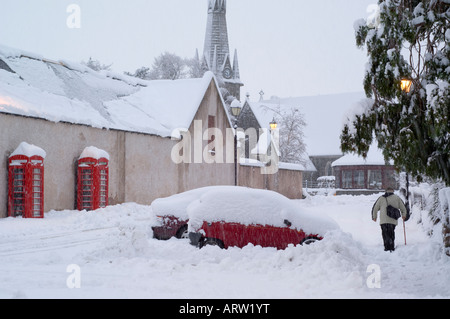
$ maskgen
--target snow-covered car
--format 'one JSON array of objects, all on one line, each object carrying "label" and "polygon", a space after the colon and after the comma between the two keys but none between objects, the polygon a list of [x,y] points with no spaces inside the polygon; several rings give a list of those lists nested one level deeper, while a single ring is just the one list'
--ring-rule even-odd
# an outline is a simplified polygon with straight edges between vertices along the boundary
[{"label": "snow-covered car", "polygon": [[210,189],[189,205],[187,211],[189,218],[189,237],[192,244],[201,248],[206,245],[216,245],[222,248],[227,248],[231,246],[244,247],[250,243],[264,247],[275,247],[279,249],[284,249],[289,245],[307,244],[322,239],[327,232],[338,228],[337,224],[330,218],[311,213],[300,207],[300,205],[280,194],[272,191],[246,188],[242,187],[223,186]]}]

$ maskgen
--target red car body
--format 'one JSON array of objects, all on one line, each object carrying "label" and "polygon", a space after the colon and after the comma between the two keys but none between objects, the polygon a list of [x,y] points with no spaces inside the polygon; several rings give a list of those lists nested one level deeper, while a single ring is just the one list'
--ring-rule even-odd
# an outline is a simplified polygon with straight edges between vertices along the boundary
[{"label": "red car body", "polygon": [[173,237],[179,238],[183,238],[185,233],[187,236],[188,222],[177,217],[168,215],[170,216],[157,216],[161,222],[161,226],[152,226],[153,233],[153,237],[160,240],[167,240]]},{"label": "red car body", "polygon": [[291,244],[296,245],[315,240],[320,240],[323,238],[315,234],[307,234],[301,230],[289,227],[290,222],[286,221],[286,227],[278,227],[267,225],[244,225],[239,223],[221,222],[214,222],[212,223],[204,222],[201,228],[196,232],[190,232],[189,237],[192,244],[201,248],[207,244],[213,244],[226,249],[231,246],[235,246],[241,248],[249,244],[258,245],[264,247],[274,247],[278,249],[286,249]]}]

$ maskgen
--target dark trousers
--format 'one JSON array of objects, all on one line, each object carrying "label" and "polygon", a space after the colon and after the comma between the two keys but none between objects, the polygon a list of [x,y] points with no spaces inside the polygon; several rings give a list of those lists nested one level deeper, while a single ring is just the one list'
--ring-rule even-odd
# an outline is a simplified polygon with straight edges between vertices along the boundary
[{"label": "dark trousers", "polygon": [[396,225],[390,224],[382,224],[381,227],[383,240],[384,242],[385,251],[394,251],[395,249],[395,229]]}]

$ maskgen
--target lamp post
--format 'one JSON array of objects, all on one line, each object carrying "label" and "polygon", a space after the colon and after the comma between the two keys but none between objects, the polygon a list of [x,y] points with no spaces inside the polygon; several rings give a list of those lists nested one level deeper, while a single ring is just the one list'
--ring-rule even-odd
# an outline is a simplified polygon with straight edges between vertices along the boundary
[{"label": "lamp post", "polygon": [[237,99],[232,102],[231,107],[231,112],[235,119],[234,126],[234,153],[235,173],[235,186],[237,186],[237,138],[238,118],[241,112],[242,108],[241,104]]},{"label": "lamp post", "polygon": [[[406,201],[405,205],[407,210],[407,215],[411,214],[410,213],[409,194],[409,173],[408,173],[405,168],[406,174]],[[411,89],[412,83],[413,82],[409,79],[405,79],[407,78],[401,80],[401,90],[406,93],[409,93]],[[403,224],[404,236],[405,245],[407,245],[406,237],[405,220],[403,220]]]}]

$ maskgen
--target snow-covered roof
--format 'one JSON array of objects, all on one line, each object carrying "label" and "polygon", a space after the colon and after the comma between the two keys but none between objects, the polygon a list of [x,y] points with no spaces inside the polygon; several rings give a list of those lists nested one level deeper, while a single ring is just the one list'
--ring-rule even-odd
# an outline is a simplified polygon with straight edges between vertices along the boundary
[{"label": "snow-covered roof", "polygon": [[275,115],[274,110],[279,107],[282,109],[295,107],[303,114],[306,125],[304,132],[307,151],[308,155],[341,155],[340,144],[340,137],[343,126],[343,121],[348,112],[348,110],[365,98],[364,92],[357,92],[353,93],[346,93],[326,95],[284,98],[277,98],[256,102],[248,102],[260,125],[267,128]]},{"label": "snow-covered roof", "polygon": [[134,132],[153,134],[169,138],[175,129],[188,129],[211,82],[215,79],[212,72],[207,72],[202,79],[193,79],[145,81],[124,75],[106,71],[96,72],[80,64],[64,61],[48,61],[37,55],[6,47],[0,45],[0,58],[10,69],[0,67],[0,112],[40,118],[56,122],[65,122],[88,125],[93,127],[122,130]]},{"label": "snow-covered roof", "polygon": [[[368,166],[377,165],[386,165],[382,151],[377,147],[377,143],[375,143],[370,147],[365,160],[363,157],[353,153],[345,155],[332,163],[332,167],[341,166],[354,166],[363,165]],[[391,161],[389,164],[390,165],[394,164]]]},{"label": "snow-covered roof", "polygon": [[[307,157],[303,160],[304,164],[297,163],[293,163],[279,162],[278,165],[279,169],[287,170],[300,171],[308,171],[312,172],[317,171],[316,167],[314,165],[311,160]],[[255,159],[245,158],[240,158],[239,161],[240,165],[243,166],[264,167],[265,165],[264,163]]]}]

